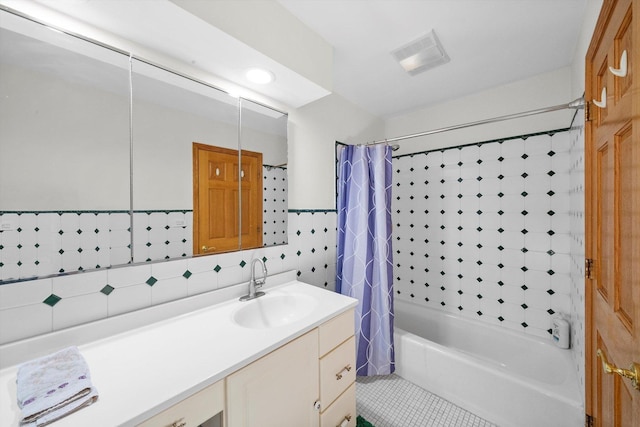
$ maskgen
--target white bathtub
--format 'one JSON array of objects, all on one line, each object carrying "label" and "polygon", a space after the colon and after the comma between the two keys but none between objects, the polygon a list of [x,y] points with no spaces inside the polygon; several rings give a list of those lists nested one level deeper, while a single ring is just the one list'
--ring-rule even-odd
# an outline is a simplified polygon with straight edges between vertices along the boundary
[{"label": "white bathtub", "polygon": [[528,336],[499,327],[472,321],[464,318],[395,299],[395,332],[396,374],[502,427],[578,427],[584,425],[584,409],[576,375],[569,351],[557,348],[549,341]]}]

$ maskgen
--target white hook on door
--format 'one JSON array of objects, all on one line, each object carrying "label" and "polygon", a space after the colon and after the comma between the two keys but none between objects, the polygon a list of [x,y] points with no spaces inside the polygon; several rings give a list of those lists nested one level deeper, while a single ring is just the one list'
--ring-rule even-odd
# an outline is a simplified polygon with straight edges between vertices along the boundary
[{"label": "white hook on door", "polygon": [[594,99],[593,102],[598,107],[603,109],[606,108],[607,102],[607,95],[606,86],[602,88],[601,96],[599,101]]},{"label": "white hook on door", "polygon": [[621,56],[620,61],[619,68],[617,69],[610,66],[609,69],[611,73],[618,77],[625,77],[627,74],[627,52],[628,51],[624,50]]}]

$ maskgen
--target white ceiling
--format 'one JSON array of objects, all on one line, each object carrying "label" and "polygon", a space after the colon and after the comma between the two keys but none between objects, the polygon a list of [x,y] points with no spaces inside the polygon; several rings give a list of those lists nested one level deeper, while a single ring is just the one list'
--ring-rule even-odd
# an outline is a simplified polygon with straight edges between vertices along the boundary
[{"label": "white ceiling", "polygon": [[[587,0],[277,0],[286,8],[334,47],[334,91],[373,114],[388,117],[467,95],[570,65],[573,60]],[[390,52],[426,34],[433,28],[452,61],[411,78],[393,58]]]},{"label": "white ceiling", "polygon": [[[333,91],[373,114],[383,117],[390,117],[564,67],[572,63],[587,0],[277,0],[281,4],[334,47]],[[111,0],[35,0],[35,4],[41,4],[140,45],[177,59],[295,108],[326,95],[326,90],[166,0],[115,1]],[[451,60],[446,64],[411,77],[395,62],[390,52],[434,29]],[[277,76],[275,85],[252,86],[244,78],[244,70],[257,65],[273,70]],[[25,0],[0,0],[12,7],[26,4]]]}]

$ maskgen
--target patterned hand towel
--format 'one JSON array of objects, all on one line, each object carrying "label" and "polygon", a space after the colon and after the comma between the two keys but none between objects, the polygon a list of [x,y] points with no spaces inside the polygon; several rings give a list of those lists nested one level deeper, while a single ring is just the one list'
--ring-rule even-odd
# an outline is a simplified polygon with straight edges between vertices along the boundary
[{"label": "patterned hand towel", "polygon": [[98,399],[97,390],[92,386],[89,369],[85,360],[76,347],[70,347],[51,354],[25,363],[19,367],[17,375],[17,394],[18,404],[22,411],[22,424],[41,426],[45,425],[93,403]]}]

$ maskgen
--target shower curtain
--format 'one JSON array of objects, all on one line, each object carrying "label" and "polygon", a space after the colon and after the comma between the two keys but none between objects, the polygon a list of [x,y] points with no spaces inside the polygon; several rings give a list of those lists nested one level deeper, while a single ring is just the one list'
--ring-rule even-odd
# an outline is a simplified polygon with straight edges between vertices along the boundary
[{"label": "shower curtain", "polygon": [[395,372],[393,337],[393,285],[391,227],[391,188],[392,170],[391,147],[384,145],[368,146],[346,146],[338,145],[338,237],[336,291],[359,300],[356,310],[356,335],[357,365],[356,374],[360,376],[385,375]]}]

